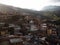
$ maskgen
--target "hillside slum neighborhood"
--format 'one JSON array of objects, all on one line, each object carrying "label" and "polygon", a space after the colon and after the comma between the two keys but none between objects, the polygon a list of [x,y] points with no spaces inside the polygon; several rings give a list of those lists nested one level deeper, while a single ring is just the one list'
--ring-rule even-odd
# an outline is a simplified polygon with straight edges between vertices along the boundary
[{"label": "hillside slum neighborhood", "polygon": [[[58,44],[60,45],[60,32],[59,32],[60,31],[60,28],[59,27],[60,27],[60,25],[58,25],[56,24],[56,21],[53,20],[44,19],[42,20],[39,18],[38,17],[31,16],[30,15],[28,16],[29,15],[21,16],[22,18],[20,18],[19,20],[13,23],[13,21],[11,21],[12,23],[10,23],[9,22],[7,23],[7,22],[3,23],[2,22],[0,23],[0,43],[1,45],[57,45]],[[9,19],[8,21],[10,21]],[[13,19],[12,19],[13,20]]]},{"label": "hillside slum neighborhood", "polygon": [[44,19],[46,18],[42,19],[42,18],[38,16],[34,16],[33,14],[27,14],[23,13],[22,15],[10,15],[12,14],[8,15],[9,14],[5,15],[0,15],[0,45],[60,45],[60,25],[59,21],[54,20],[50,19]]}]

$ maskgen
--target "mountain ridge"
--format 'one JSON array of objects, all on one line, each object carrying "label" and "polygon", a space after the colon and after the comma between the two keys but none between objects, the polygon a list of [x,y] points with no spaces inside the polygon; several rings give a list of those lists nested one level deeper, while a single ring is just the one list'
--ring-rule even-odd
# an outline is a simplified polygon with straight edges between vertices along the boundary
[{"label": "mountain ridge", "polygon": [[32,15],[37,16],[41,18],[51,18],[49,16],[50,14],[46,16],[45,13],[47,14],[48,12],[50,13],[53,12],[51,13],[56,14],[56,16],[60,16],[60,12],[59,14],[60,10],[60,6],[47,6],[41,11],[37,11],[28,9],[24,9],[17,7],[10,6],[8,5],[0,4],[0,15],[3,15],[1,14],[6,15],[24,15],[22,14],[27,15]]}]

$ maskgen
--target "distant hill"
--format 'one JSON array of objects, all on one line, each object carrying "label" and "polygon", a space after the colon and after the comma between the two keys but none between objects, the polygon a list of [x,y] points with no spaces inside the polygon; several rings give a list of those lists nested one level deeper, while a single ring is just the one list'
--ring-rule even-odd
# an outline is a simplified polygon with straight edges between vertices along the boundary
[{"label": "distant hill", "polygon": [[39,15],[41,16],[43,12],[48,12],[48,11],[52,12],[52,11],[58,14],[56,15],[58,15],[60,10],[60,6],[48,6],[44,7],[42,11],[37,11],[28,9],[24,9],[16,7],[6,5],[2,4],[0,4],[0,13],[7,14],[16,14],[17,12],[18,15],[22,13],[26,13],[30,14]]},{"label": "distant hill", "polygon": [[45,16],[45,18],[55,20],[60,20],[60,6],[48,6],[44,7],[42,11],[40,11],[43,16]]},{"label": "distant hill", "polygon": [[[20,8],[7,5],[1,4],[0,5],[0,22],[4,22],[7,21],[13,22],[17,20],[18,20],[20,15],[28,15],[35,16],[39,16],[37,17],[41,16],[43,17],[40,13],[40,12],[33,10],[28,9],[24,9]],[[18,15],[17,17],[15,16]],[[14,20],[13,18],[14,16]],[[16,18],[18,19],[15,19]],[[11,21],[11,20],[12,20],[13,21]]]},{"label": "distant hill", "polygon": [[[32,16],[33,15],[33,16],[37,16],[38,18],[42,18],[42,19],[52,19],[52,18],[60,18],[60,6],[46,6],[46,7],[44,7],[44,9],[42,11],[30,10],[30,9],[22,9],[23,8],[13,7],[14,6],[4,5],[4,4],[0,4],[0,22],[1,20],[4,20],[8,18],[11,19],[12,21],[11,16],[14,16],[14,15],[31,15]],[[50,14],[50,13],[52,13]],[[51,17],[53,17],[51,18]],[[48,14],[49,13],[49,14]],[[52,15],[51,14],[52,14]],[[51,16],[50,15],[51,15]],[[56,15],[56,16],[55,16]],[[9,16],[10,16],[10,17]]]},{"label": "distant hill", "polygon": [[44,6],[44,11],[60,11],[60,6],[46,6],[45,8]]},{"label": "distant hill", "polygon": [[60,16],[60,6],[46,6],[45,8],[44,6],[43,12],[52,12],[56,14],[56,16]]},{"label": "distant hill", "polygon": [[16,14],[17,12],[18,15],[22,13],[31,13],[29,14],[33,13],[37,13],[38,11],[26,9],[24,9],[16,7],[6,5],[2,4],[0,4],[0,13],[7,14]]}]

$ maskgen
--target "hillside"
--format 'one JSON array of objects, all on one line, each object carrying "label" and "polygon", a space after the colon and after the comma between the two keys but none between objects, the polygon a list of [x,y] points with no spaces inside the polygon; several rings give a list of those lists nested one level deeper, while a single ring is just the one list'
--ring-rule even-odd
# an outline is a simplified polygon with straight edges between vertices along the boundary
[{"label": "hillside", "polygon": [[44,6],[43,12],[51,12],[56,14],[56,16],[60,16],[60,6],[46,6],[45,8]]},{"label": "hillside", "polygon": [[39,12],[42,12],[42,15],[54,20],[60,20],[60,6],[48,6],[44,7],[42,11]]},{"label": "hillside", "polygon": [[[7,20],[7,19],[12,20],[13,18],[11,18],[15,16],[14,15],[28,15],[35,16],[39,18],[46,19],[53,19],[55,20],[58,19],[56,20],[60,19],[60,6],[49,6],[43,7],[45,8],[41,11],[37,11],[28,9],[24,9],[16,7],[6,5],[0,4],[0,22],[3,21],[3,22]],[[13,22],[16,20],[14,18],[14,21]],[[15,17],[17,18],[18,17],[20,16]],[[18,20],[20,18],[16,19]]]}]

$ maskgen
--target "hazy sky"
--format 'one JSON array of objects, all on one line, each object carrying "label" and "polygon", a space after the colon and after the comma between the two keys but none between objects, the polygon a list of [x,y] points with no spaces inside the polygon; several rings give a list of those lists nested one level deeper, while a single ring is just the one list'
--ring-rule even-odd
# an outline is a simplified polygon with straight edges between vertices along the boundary
[{"label": "hazy sky", "polygon": [[0,4],[12,5],[13,6],[23,8],[31,9],[35,10],[39,10],[43,9],[44,6],[53,5],[59,5],[60,4],[60,0],[0,0]]}]

